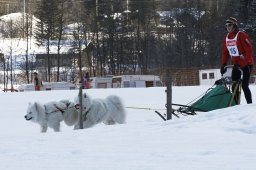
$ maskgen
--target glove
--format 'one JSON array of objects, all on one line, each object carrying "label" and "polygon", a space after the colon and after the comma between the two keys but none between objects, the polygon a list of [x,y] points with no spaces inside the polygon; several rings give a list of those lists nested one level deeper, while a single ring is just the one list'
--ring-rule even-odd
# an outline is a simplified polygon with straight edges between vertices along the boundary
[{"label": "glove", "polygon": [[234,64],[233,69],[237,71],[238,70],[240,69],[240,65],[238,64]]},{"label": "glove", "polygon": [[215,83],[215,85],[219,85],[220,84],[220,80],[216,80]]},{"label": "glove", "polygon": [[222,75],[228,70],[224,67],[227,65],[222,65],[220,71],[220,72]]}]

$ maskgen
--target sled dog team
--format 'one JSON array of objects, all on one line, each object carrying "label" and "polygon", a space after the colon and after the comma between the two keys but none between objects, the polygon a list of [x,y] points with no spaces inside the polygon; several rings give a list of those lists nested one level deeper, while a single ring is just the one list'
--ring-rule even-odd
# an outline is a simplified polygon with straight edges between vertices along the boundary
[{"label": "sled dog team", "polygon": [[29,103],[25,117],[26,121],[31,121],[39,124],[41,128],[41,132],[46,132],[48,128],[52,128],[55,132],[60,132],[60,124],[63,120],[67,126],[74,126],[74,130],[79,128],[79,107],[83,107],[82,119],[83,123],[83,128],[89,128],[93,126],[102,122],[107,125],[112,125],[117,123],[121,124],[125,123],[126,116],[125,111],[123,104],[121,100],[118,96],[111,95],[104,99],[93,99],[85,93],[83,93],[82,98],[82,106],[79,106],[79,97],[75,98],[74,102],[67,100],[63,100],[56,102],[57,101],[49,102],[44,104],[38,103],[40,102]]}]

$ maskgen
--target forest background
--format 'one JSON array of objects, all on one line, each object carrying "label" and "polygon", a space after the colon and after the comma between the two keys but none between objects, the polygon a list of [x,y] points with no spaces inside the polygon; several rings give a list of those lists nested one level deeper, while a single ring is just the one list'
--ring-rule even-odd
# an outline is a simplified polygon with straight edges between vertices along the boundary
[{"label": "forest background", "polygon": [[[39,45],[45,43],[49,45],[51,41],[57,41],[56,46],[60,49],[62,40],[69,39],[65,32],[65,26],[74,23],[78,24],[77,30],[73,32],[72,39],[74,40],[73,51],[78,59],[80,70],[85,66],[93,76],[132,74],[145,74],[165,72],[169,69],[180,68],[219,68],[221,59],[221,44],[226,34],[225,25],[225,20],[231,16],[238,18],[240,28],[250,35],[255,49],[256,43],[256,1],[252,0],[144,0],[26,0],[22,1],[18,0],[0,0],[0,16],[17,12],[22,12],[33,15],[39,19],[38,26],[35,37]],[[11,33],[1,32],[4,38],[30,37],[29,25],[27,21],[27,24],[21,25],[20,31],[17,30]],[[30,82],[29,70],[36,69],[36,65],[26,57],[26,61],[20,67],[24,67],[27,82]],[[46,80],[51,81],[52,74],[51,69],[53,67],[48,50],[45,61],[46,75]],[[62,67],[59,52],[57,66]],[[59,81],[60,70],[58,68],[56,80]],[[85,50],[81,48],[82,44],[86,46]]]}]

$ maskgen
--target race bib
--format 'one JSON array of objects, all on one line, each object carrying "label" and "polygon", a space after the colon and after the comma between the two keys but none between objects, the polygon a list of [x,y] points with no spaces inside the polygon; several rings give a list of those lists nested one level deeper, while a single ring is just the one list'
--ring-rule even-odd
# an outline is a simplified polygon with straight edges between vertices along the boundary
[{"label": "race bib", "polygon": [[236,40],[230,40],[226,42],[227,48],[229,52],[229,54],[231,57],[234,56],[232,57],[239,56],[239,52],[237,47]]},{"label": "race bib", "polygon": [[230,34],[227,35],[226,40],[226,46],[229,52],[229,55],[232,57],[230,58],[239,56],[239,52],[237,46],[237,40],[239,32],[238,32],[234,38],[232,39],[228,39],[228,35]]}]

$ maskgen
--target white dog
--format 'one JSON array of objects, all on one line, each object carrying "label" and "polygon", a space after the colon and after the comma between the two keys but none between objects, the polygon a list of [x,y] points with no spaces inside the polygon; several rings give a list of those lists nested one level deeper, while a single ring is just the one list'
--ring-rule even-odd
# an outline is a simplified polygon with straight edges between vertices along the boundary
[{"label": "white dog", "polygon": [[[108,125],[111,125],[117,123],[121,124],[125,123],[125,117],[126,119],[125,110],[121,100],[118,96],[112,95],[104,99],[93,99],[85,93],[82,96],[82,103],[83,115],[82,114],[83,121],[83,128],[89,128],[96,124],[103,122],[104,123]],[[79,97],[76,97],[75,102],[76,105],[79,105]],[[75,129],[79,128],[79,127],[78,123],[75,127]]]},{"label": "white dog", "polygon": [[68,101],[69,100],[63,100],[59,102],[50,102],[43,105],[37,102],[33,103],[32,105],[30,102],[27,110],[27,114],[25,115],[25,119],[29,121],[32,121],[37,123],[40,124],[41,128],[41,132],[46,132],[48,127],[53,128],[55,132],[61,131],[60,130],[60,122],[64,120],[64,121],[68,126],[72,126],[76,124],[77,124],[78,120],[78,112],[77,112],[73,103]]}]

